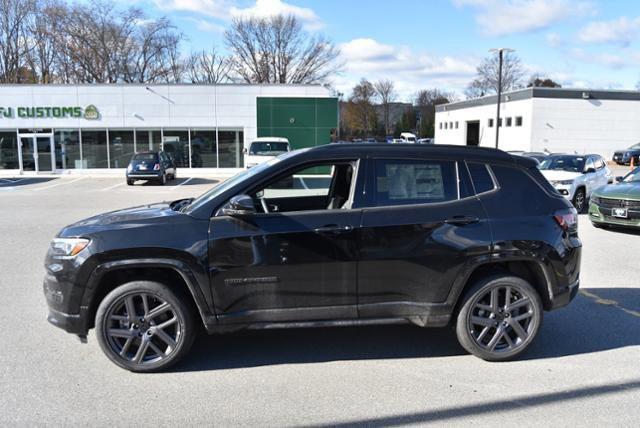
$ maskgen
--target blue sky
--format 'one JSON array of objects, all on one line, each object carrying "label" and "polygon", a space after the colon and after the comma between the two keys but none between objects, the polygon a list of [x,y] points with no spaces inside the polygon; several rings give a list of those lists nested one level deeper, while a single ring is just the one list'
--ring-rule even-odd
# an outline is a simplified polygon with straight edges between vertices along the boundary
[{"label": "blue sky", "polygon": [[394,80],[401,99],[409,100],[420,88],[437,87],[462,94],[465,86],[473,78],[477,64],[491,47],[508,47],[516,49],[529,74],[541,73],[569,87],[633,89],[640,80],[640,0],[398,0],[133,0],[151,16],[168,16],[189,37],[184,49],[206,49],[214,46],[224,51],[223,31],[234,16],[266,16],[279,13],[295,14],[310,32],[321,32],[340,47],[345,72],[333,79],[332,84],[346,95],[361,76],[372,80],[387,78]]}]

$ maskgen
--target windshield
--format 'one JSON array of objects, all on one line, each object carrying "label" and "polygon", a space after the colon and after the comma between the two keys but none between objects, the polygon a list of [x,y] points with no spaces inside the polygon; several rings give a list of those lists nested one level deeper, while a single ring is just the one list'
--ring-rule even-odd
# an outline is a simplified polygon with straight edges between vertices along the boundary
[{"label": "windshield", "polygon": [[134,155],[133,160],[136,161],[156,161],[158,156],[154,153],[141,153],[139,154]]},{"label": "windshield", "polygon": [[629,183],[633,182],[636,183],[640,182],[640,168],[636,168],[625,176],[622,181],[622,182]]},{"label": "windshield", "polygon": [[585,157],[579,156],[553,156],[549,157],[542,161],[539,167],[540,170],[559,170],[573,172],[577,172],[581,173],[584,171],[585,161]]},{"label": "windshield", "polygon": [[276,156],[287,152],[289,147],[288,143],[284,142],[253,142],[250,147],[249,151],[251,155],[260,156]]},{"label": "windshield", "polygon": [[628,150],[636,150],[640,149],[640,143],[636,143],[638,144],[635,144],[629,147]]}]

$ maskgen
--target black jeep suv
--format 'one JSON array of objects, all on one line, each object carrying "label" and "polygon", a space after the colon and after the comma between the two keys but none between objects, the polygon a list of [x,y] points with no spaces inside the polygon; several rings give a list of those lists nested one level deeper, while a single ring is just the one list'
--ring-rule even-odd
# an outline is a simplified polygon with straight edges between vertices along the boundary
[{"label": "black jeep suv", "polygon": [[102,350],[115,364],[132,371],[154,371],[167,368],[187,353],[200,322],[209,333],[228,332],[243,328],[262,328],[410,322],[424,327],[454,325],[460,344],[468,351],[486,360],[506,360],[519,354],[532,342],[540,327],[544,311],[566,306],[578,292],[581,247],[575,209],[545,181],[532,160],[491,149],[436,145],[333,144],[289,153],[238,174],[197,198],[126,209],[95,216],[64,228],[52,242],[46,258],[45,292],[50,322],[84,339],[93,327]]}]

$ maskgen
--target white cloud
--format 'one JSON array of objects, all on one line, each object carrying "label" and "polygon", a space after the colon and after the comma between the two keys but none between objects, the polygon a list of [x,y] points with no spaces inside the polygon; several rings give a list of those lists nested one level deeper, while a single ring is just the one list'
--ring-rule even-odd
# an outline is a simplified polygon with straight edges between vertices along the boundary
[{"label": "white cloud", "polygon": [[256,0],[253,6],[243,8],[237,5],[238,0],[153,0],[154,3],[160,10],[193,12],[202,15],[222,20],[227,21],[235,17],[256,17],[263,18],[281,14],[288,15],[292,15],[299,19],[305,28],[313,31],[323,27],[323,22],[312,9],[292,5],[282,0]]},{"label": "white cloud", "polygon": [[458,7],[464,7],[468,6],[477,9],[476,20],[484,34],[491,36],[501,36],[511,34],[528,32],[546,28],[555,23],[574,16],[582,16],[593,11],[591,3],[583,1],[569,0],[453,0],[454,5]]},{"label": "white cloud", "polygon": [[382,79],[392,79],[396,85],[396,89],[401,99],[409,100],[418,89],[433,87],[450,90],[461,90],[473,79],[478,58],[463,58],[448,56],[436,57],[423,52],[415,52],[407,47],[384,44],[370,38],[358,38],[339,45],[341,56],[345,64],[345,73],[334,80],[334,84],[342,93],[349,94],[353,86],[363,77],[371,81]]},{"label": "white cloud", "polygon": [[308,30],[317,30],[323,27],[323,23],[313,10],[309,8],[305,8],[289,4],[281,0],[256,0],[255,6],[247,8],[242,8],[232,7],[230,11],[232,17],[250,17],[263,18],[278,15],[292,15],[299,19]]},{"label": "white cloud", "polygon": [[636,51],[627,49],[621,50],[615,53],[601,52],[589,52],[579,48],[574,48],[570,53],[573,58],[584,62],[602,66],[613,69],[621,69],[640,66],[640,51]]},{"label": "white cloud", "polygon": [[640,16],[634,19],[630,19],[626,17],[621,17],[617,19],[608,21],[597,21],[589,24],[578,33],[578,39],[583,42],[588,43],[612,43],[627,46],[638,36],[640,29]]},{"label": "white cloud", "polygon": [[189,17],[185,19],[187,19],[195,24],[197,29],[204,32],[215,33],[222,33],[225,31],[225,27],[223,26],[205,19],[197,18],[193,17]]},{"label": "white cloud", "polygon": [[548,33],[546,36],[546,40],[549,46],[553,48],[557,48],[563,45],[563,41],[560,35],[556,33]]}]

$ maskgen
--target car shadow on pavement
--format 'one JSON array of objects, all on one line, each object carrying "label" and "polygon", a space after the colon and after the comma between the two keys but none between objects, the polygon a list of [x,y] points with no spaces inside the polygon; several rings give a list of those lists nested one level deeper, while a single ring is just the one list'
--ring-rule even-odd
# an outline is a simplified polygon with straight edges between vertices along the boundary
[{"label": "car shadow on pavement", "polygon": [[223,335],[200,335],[190,353],[183,361],[173,368],[174,371],[192,371],[255,367],[268,365],[310,363],[349,360],[386,359],[451,356],[464,354],[463,350],[458,344],[453,330],[449,328],[424,329],[413,325],[382,325],[376,326],[287,329],[259,330],[249,330]]},{"label": "car shadow on pavement", "polygon": [[609,227],[603,227],[602,229],[608,232],[616,233],[617,234],[636,235],[640,235],[640,229],[635,228],[625,227],[607,226]]},{"label": "car shadow on pavement", "polygon": [[60,178],[54,177],[14,177],[10,178],[0,178],[0,188],[9,187],[16,187],[28,185],[41,184],[49,182],[50,181],[57,180]]},{"label": "car shadow on pavement", "polygon": [[[311,363],[348,360],[422,358],[454,356],[467,354],[458,343],[453,328],[435,328],[425,329],[411,325],[382,325],[380,326],[292,329],[272,330],[248,330],[222,335],[200,335],[188,356],[172,370],[179,372],[243,368],[282,364]],[[545,313],[543,325],[534,344],[518,359],[525,360],[551,358],[597,352],[640,345],[640,288],[594,288],[580,293],[568,307]]]},{"label": "car shadow on pavement", "polygon": [[551,358],[610,350],[632,346],[640,346],[640,288],[589,288],[580,291],[574,300],[568,307],[551,312],[546,313],[540,333],[530,348],[521,358],[530,359]]}]

